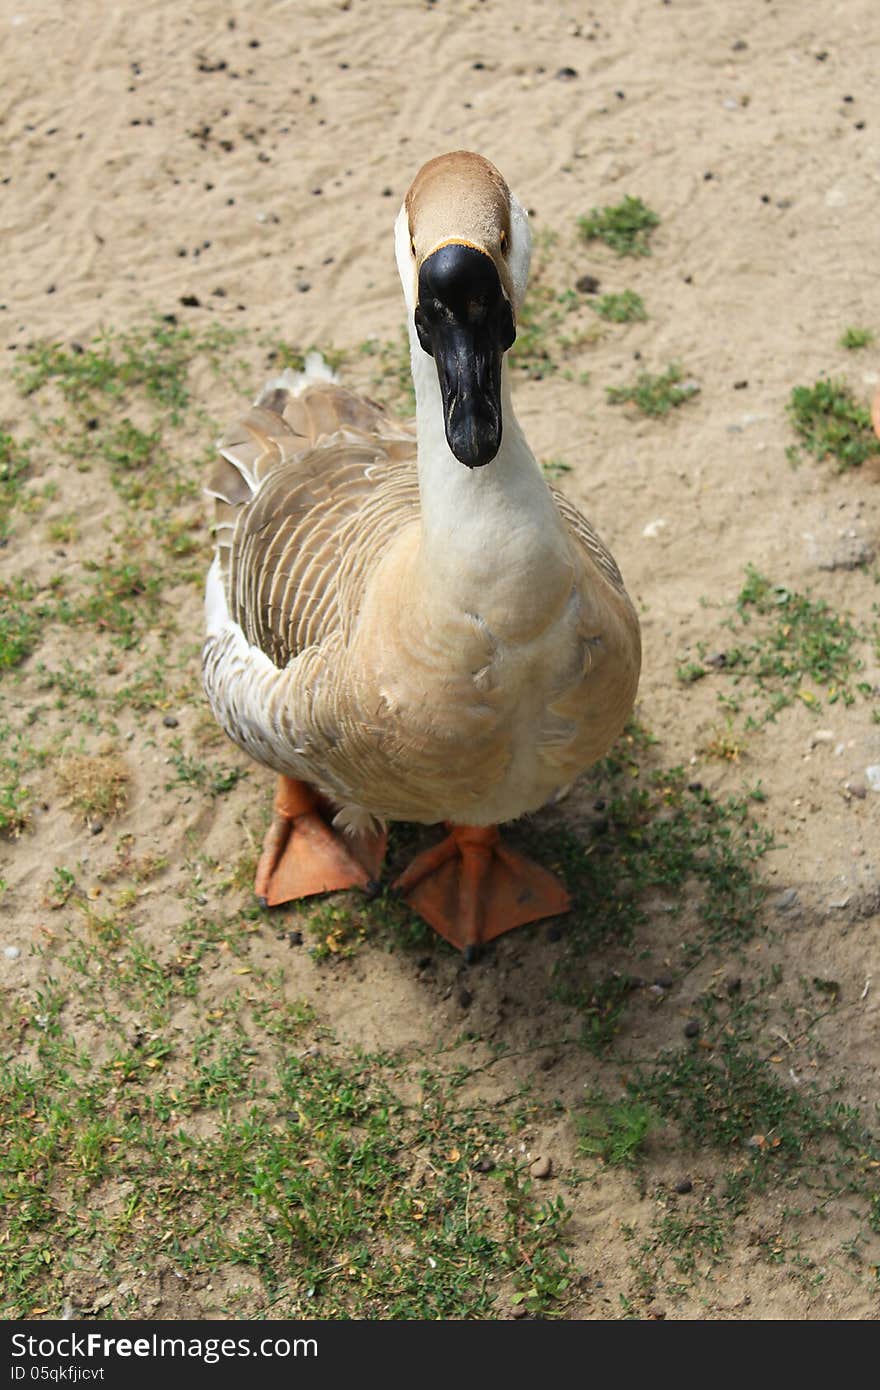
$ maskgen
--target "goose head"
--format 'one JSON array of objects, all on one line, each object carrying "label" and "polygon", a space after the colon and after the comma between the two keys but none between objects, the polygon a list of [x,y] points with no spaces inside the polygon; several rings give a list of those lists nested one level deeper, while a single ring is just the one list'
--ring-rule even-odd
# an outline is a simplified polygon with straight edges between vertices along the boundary
[{"label": "goose head", "polygon": [[419,171],[406,196],[395,227],[397,263],[406,300],[414,354],[418,350],[434,359],[441,400],[446,441],[455,458],[471,469],[489,464],[499,452],[502,435],[502,361],[516,337],[516,316],[525,293],[530,255],[527,215],[494,165],[477,154],[458,150],[431,160]]}]

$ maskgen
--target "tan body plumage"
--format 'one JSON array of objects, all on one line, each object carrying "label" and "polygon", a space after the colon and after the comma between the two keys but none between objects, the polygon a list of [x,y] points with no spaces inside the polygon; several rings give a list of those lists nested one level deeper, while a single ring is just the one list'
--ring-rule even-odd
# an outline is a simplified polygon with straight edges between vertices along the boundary
[{"label": "tan body plumage", "polygon": [[[372,819],[491,825],[536,809],[605,752],[626,723],[637,689],[640,655],[638,622],[614,560],[576,507],[548,486],[513,416],[506,360],[501,377],[503,432],[497,455],[486,467],[463,467],[449,450],[434,358],[421,348],[411,324],[418,265],[450,226],[462,243],[492,257],[512,305],[521,301],[528,265],[526,217],[512,196],[499,215],[498,174],[476,156],[457,155],[437,163],[439,178],[419,177],[397,222],[397,252],[410,318],[417,406],[415,430],[333,382],[321,363],[299,376],[291,373],[268,385],[255,406],[225,437],[209,490],[214,499],[218,550],[208,581],[204,680],[214,713],[230,737],[263,765],[317,787],[339,809],[338,823],[359,830]],[[425,254],[416,244],[428,226]]]},{"label": "tan body plumage", "polygon": [[205,682],[214,713],[230,737],[263,765],[316,785],[357,823],[359,810],[379,819],[490,824],[533,810],[604,753],[624,725],[639,675],[635,618],[614,562],[587,522],[559,493],[553,493],[559,529],[551,538],[555,567],[541,555],[501,586],[505,606],[481,614],[478,585],[468,608],[436,585],[420,554],[421,525],[414,435],[337,385],[318,383],[298,394],[276,385],[225,439],[210,490],[217,500],[218,554],[212,584],[222,585],[228,615],[208,637],[204,659]]}]

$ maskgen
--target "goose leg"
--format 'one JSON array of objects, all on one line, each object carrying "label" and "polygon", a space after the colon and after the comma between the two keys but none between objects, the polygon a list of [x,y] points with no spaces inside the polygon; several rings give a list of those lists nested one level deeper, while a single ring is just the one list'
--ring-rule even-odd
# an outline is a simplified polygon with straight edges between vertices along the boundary
[{"label": "goose leg", "polygon": [[450,834],[439,844],[417,856],[393,885],[414,909],[453,945],[471,955],[480,945],[517,926],[565,912],[570,908],[570,897],[561,882],[540,866],[506,848],[496,826],[482,827],[450,825]]},{"label": "goose leg", "polygon": [[308,783],[280,775],[274,805],[274,817],[266,836],[255,879],[255,894],[267,907],[317,894],[353,887],[368,888],[378,875],[385,852],[386,834],[348,836],[336,832],[328,822],[329,807]]}]

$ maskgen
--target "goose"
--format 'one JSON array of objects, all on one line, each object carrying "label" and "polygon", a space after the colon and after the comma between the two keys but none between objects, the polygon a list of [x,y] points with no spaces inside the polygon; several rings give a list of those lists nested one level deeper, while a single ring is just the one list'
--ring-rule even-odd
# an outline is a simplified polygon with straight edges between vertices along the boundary
[{"label": "goose", "polygon": [[213,504],[216,550],[207,580],[203,681],[213,713],[230,739],[278,777],[274,814],[256,870],[255,893],[267,906],[323,892],[376,885],[384,854],[387,822],[445,823],[446,836],[416,857],[393,886],[438,933],[472,959],[484,943],[513,927],[567,911],[571,899],[557,877],[505,845],[498,825],[535,811],[606,753],[625,726],[636,696],[640,670],[640,626],[616,563],[590,524],[564,495],[549,486],[513,412],[509,356],[526,290],[531,248],[527,213],[494,165],[477,153],[454,150],[419,169],[395,221],[394,241],[410,339],[416,421],[403,423],[341,385],[319,356],[267,383],[251,409],[222,437],[207,490]]}]

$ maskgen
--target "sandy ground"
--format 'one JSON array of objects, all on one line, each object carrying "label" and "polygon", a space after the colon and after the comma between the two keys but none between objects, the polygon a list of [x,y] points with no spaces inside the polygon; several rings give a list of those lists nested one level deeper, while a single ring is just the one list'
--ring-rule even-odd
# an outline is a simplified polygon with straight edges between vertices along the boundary
[{"label": "sandy ground", "polygon": [[[480,150],[497,164],[533,214],[545,275],[561,289],[590,272],[608,289],[637,288],[650,310],[648,323],[610,331],[582,351],[588,384],[562,374],[519,386],[520,417],[539,458],[565,458],[573,469],[564,482],[614,551],[641,615],[645,652],[639,716],[662,741],[665,762],[686,764],[714,793],[761,781],[778,846],[767,868],[774,893],[796,890],[795,911],[776,915],[787,972],[837,979],[848,1007],[823,1036],[849,1097],[870,1107],[877,1098],[878,1030],[878,944],[880,792],[866,785],[866,768],[880,763],[880,731],[865,700],[812,713],[799,704],[744,742],[739,763],[707,758],[701,750],[724,723],[711,679],[689,687],[675,679],[679,663],[720,645],[720,621],[738,594],[747,564],[866,623],[872,622],[880,516],[877,467],[837,474],[830,463],[786,461],[793,435],[784,410],[793,386],[833,372],[866,400],[878,380],[879,350],[847,354],[838,341],[848,324],[880,329],[876,268],[880,153],[879,36],[875,0],[614,1],[556,7],[519,0],[272,2],[259,6],[85,0],[76,10],[40,0],[5,0],[0,18],[3,59],[0,319],[11,358],[34,338],[84,341],[101,328],[129,329],[155,311],[299,342],[347,347],[398,335],[402,311],[392,258],[391,223],[411,177],[425,159],[452,147]],[[414,1045],[462,1025],[451,958],[431,984],[399,957],[365,955],[333,979],[290,952],[281,961],[342,1037],[366,1045]],[[753,1256],[746,1233],[721,1277],[662,1309],[668,1317],[875,1317],[876,1294],[830,1260],[831,1239],[819,1220],[804,1240],[829,1273],[815,1289]],[[578,1196],[579,1256],[606,1281],[572,1316],[616,1317],[630,1253],[620,1231],[650,1199],[612,1172]],[[508,939],[498,971],[476,978],[468,1027],[491,1029],[504,1014],[512,1043],[540,1035],[540,988],[546,969],[540,935],[525,948]],[[88,832],[67,815],[2,847],[17,931],[36,926],[47,858],[97,852]],[[576,217],[632,193],[661,215],[650,259],[621,263],[605,248],[576,242]],[[678,359],[701,385],[698,399],[663,423],[606,405],[604,388]],[[261,827],[269,788],[254,775],[197,822],[207,853],[233,855],[245,812]],[[160,780],[146,778],[124,824],[166,841],[181,874],[194,824],[170,819]],[[575,1058],[530,1078],[545,1096],[569,1105],[584,1081]],[[10,382],[0,381],[0,424],[19,426],[26,410]],[[204,403],[214,420],[227,418],[241,402],[213,381]],[[570,1138],[563,1125],[538,1137],[564,1169]],[[41,557],[27,548],[5,558],[7,573],[36,574]],[[198,593],[181,600],[193,649],[201,636]],[[25,963],[3,966],[9,992],[28,987]],[[154,931],[175,929],[159,894],[151,908]],[[866,646],[864,682],[880,684],[877,649]],[[204,1306],[194,1294],[175,1314],[199,1316]],[[637,1049],[657,1043],[632,1025]],[[687,1016],[687,985],[676,1016]]]}]

